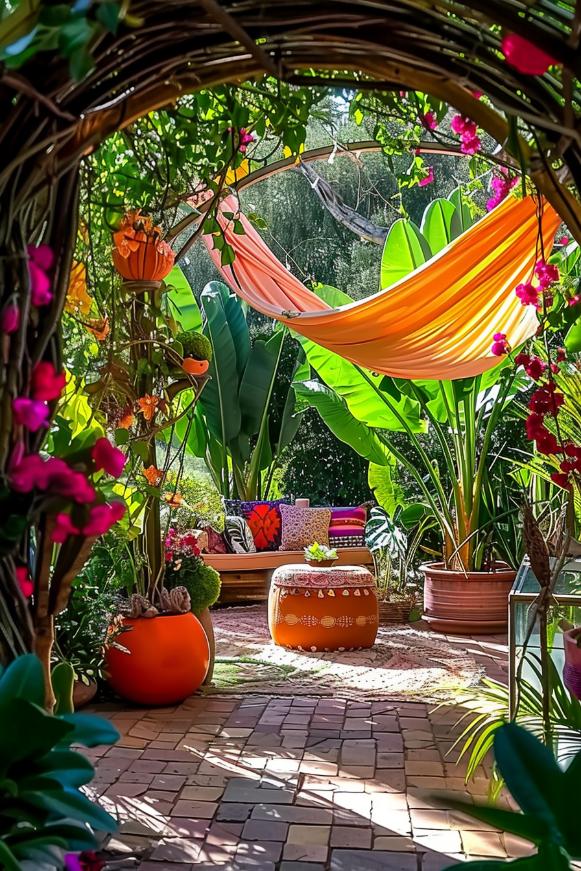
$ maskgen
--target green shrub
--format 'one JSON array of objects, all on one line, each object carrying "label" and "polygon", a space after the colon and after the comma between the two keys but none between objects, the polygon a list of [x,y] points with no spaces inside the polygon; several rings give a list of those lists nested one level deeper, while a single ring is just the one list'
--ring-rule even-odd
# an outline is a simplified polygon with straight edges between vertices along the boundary
[{"label": "green shrub", "polygon": [[73,584],[68,606],[56,619],[54,654],[56,660],[70,663],[74,671],[75,679],[87,684],[92,680],[102,677],[102,669],[104,661],[104,646],[109,625],[117,610],[117,594],[110,588],[106,577],[102,578],[98,586],[89,583],[82,577],[78,577]]},{"label": "green shrub", "polygon": [[213,354],[212,346],[210,341],[206,336],[201,333],[195,332],[185,332],[180,334],[176,337],[176,341],[182,345],[184,357],[190,357],[200,360],[207,360],[211,362]]},{"label": "green shrub", "polygon": [[167,565],[165,577],[165,585],[170,589],[181,585],[185,586],[190,595],[192,612],[197,615],[216,602],[220,593],[221,582],[219,573],[213,568],[205,564],[201,558],[197,557],[186,556],[181,559]]}]

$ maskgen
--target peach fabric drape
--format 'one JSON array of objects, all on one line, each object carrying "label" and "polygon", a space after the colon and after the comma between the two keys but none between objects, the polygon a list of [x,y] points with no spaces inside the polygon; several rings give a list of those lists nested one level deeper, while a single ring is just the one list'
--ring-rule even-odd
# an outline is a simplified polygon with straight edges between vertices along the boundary
[{"label": "peach fabric drape", "polygon": [[[232,289],[255,309],[288,325],[292,329],[345,358],[372,371],[409,379],[455,379],[480,374],[499,362],[490,352],[494,333],[505,332],[513,348],[534,334],[538,323],[533,306],[523,306],[513,291],[518,284],[530,279],[539,251],[537,204],[531,197],[519,199],[512,195],[421,267],[389,288],[364,299],[333,310],[290,273],[274,255],[247,219],[238,213],[238,204],[234,197],[225,198],[220,211],[234,212],[244,226],[245,234],[235,234],[232,220],[218,215],[226,239],[236,253],[233,266],[220,267],[220,252],[213,247],[213,236],[204,237],[211,256]],[[544,252],[550,252],[561,219],[547,202],[541,203]]]}]

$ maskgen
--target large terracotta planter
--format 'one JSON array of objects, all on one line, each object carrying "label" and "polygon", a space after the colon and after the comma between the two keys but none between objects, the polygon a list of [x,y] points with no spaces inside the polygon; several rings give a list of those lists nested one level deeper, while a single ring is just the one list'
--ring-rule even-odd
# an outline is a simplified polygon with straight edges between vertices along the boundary
[{"label": "large terracotta planter", "polygon": [[191,613],[174,615],[162,615],[151,618],[123,618],[123,624],[128,630],[118,635],[116,641],[119,645],[127,649],[127,653],[115,646],[110,646],[107,651],[106,662],[109,683],[118,694],[131,701],[144,705],[164,705],[176,703],[188,697],[200,687],[207,673],[210,657],[209,646],[206,634],[198,619]]},{"label": "large terracotta planter", "polygon": [[565,662],[563,674],[564,683],[567,688],[576,699],[581,699],[581,647],[576,643],[581,633],[581,627],[577,627],[564,633],[564,644]]},{"label": "large terracotta planter", "polygon": [[215,661],[215,652],[216,648],[212,617],[209,608],[206,608],[197,616],[206,634],[209,646],[209,662],[207,672],[203,681],[204,685],[210,684],[213,676]]},{"label": "large terracotta planter", "polygon": [[517,574],[504,563],[497,563],[494,572],[464,572],[445,569],[443,563],[430,563],[421,567],[425,577],[424,594],[424,620],[433,630],[453,634],[490,634],[506,632],[508,624],[508,596]]}]

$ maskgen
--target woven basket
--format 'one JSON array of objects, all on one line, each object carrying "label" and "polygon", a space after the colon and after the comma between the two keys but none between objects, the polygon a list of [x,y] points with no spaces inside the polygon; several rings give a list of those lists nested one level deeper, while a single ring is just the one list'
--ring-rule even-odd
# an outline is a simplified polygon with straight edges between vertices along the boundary
[{"label": "woven basket", "polygon": [[414,605],[414,598],[410,598],[391,600],[379,600],[379,621],[380,625],[398,624],[409,622],[410,613]]}]

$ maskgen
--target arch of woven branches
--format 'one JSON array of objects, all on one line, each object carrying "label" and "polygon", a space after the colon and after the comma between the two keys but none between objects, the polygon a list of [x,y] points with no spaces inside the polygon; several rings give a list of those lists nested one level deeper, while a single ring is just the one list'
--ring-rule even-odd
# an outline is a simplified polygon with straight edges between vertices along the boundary
[{"label": "arch of woven branches", "polygon": [[[32,368],[39,360],[51,360],[60,367],[58,325],[64,304],[75,240],[80,161],[112,133],[151,111],[173,104],[182,94],[228,82],[240,82],[267,74],[296,85],[330,85],[385,90],[416,89],[448,103],[486,130],[527,173],[564,219],[573,235],[581,242],[581,134],[580,130],[581,12],[577,4],[563,0],[474,0],[470,2],[407,0],[287,0],[223,0],[135,0],[127,5],[131,14],[114,33],[103,31],[90,47],[95,67],[77,82],[71,78],[68,61],[56,50],[35,53],[19,70],[0,68],[0,277],[0,308],[16,298],[25,323],[31,307],[26,244],[45,242],[55,251],[53,301],[31,325],[21,329],[0,366],[0,473],[5,472],[17,442],[23,439],[26,453],[39,450],[43,432],[17,433],[11,424],[10,402],[27,390]],[[525,76],[508,65],[499,49],[502,31],[516,31],[559,63],[559,75]],[[12,592],[24,624],[26,607],[14,579],[14,563],[0,555],[0,584]],[[474,90],[485,92],[495,109],[474,97]],[[529,129],[528,141],[518,134],[516,118]]]}]

